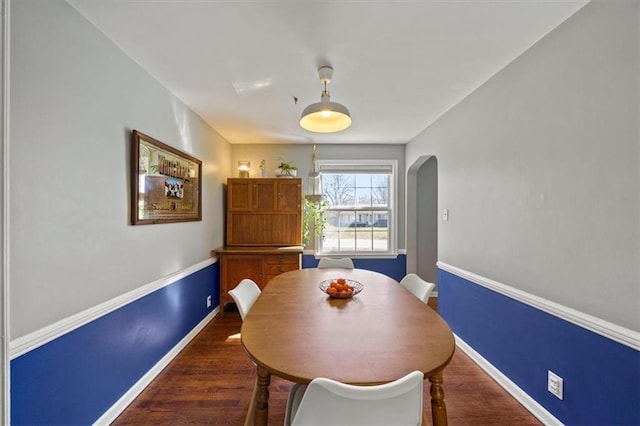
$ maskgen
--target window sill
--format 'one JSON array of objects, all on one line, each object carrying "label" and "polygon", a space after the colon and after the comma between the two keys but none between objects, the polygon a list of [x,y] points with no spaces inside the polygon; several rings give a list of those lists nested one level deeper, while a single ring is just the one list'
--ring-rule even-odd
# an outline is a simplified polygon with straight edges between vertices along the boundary
[{"label": "window sill", "polygon": [[399,252],[393,253],[346,253],[348,252],[340,253],[318,253],[311,249],[303,250],[303,255],[313,255],[315,259],[320,259],[324,257],[348,257],[352,259],[396,259],[399,255],[404,254]]}]

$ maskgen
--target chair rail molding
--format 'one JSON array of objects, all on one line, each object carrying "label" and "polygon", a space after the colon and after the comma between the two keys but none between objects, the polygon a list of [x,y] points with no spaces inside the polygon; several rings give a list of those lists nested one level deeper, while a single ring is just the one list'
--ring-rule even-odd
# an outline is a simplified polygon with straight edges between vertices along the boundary
[{"label": "chair rail molding", "polygon": [[523,291],[440,261],[436,265],[441,269],[508,297],[521,302],[576,325],[636,350],[640,350],[640,333],[560,304]]},{"label": "chair rail molding", "polygon": [[191,274],[207,267],[217,262],[217,259],[210,258],[152,282],[98,305],[61,320],[57,322],[11,341],[9,354],[11,359],[15,358],[55,339],[126,305],[173,283]]}]

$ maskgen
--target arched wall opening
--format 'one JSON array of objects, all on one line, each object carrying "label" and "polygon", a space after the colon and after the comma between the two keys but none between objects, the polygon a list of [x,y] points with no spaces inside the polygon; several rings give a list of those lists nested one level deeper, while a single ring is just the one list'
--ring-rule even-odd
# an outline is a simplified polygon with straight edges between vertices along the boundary
[{"label": "arched wall opening", "polygon": [[408,168],[407,181],[407,222],[406,226],[407,254],[407,273],[413,272],[426,280],[437,284],[438,236],[438,172],[437,157],[430,155],[420,157]]}]

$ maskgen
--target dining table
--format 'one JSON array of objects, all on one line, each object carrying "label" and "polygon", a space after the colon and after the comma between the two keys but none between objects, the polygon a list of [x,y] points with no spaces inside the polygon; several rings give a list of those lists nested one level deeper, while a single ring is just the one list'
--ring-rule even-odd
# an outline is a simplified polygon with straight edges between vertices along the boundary
[{"label": "dining table", "polygon": [[[273,278],[265,287],[244,319],[241,329],[241,342],[247,354],[256,365],[257,377],[252,412],[248,413],[255,425],[266,425],[268,421],[269,386],[272,375],[297,383],[307,384],[317,377],[325,377],[348,384],[365,386],[387,383],[398,379],[415,370],[421,371],[429,381],[433,425],[447,425],[447,419],[443,388],[443,371],[452,358],[455,348],[454,337],[447,323],[431,308],[417,298],[397,281],[381,273],[369,270],[329,268],[325,269],[307,268],[283,273]],[[320,283],[340,278],[355,281],[364,287],[360,292],[347,299],[332,298],[320,288]]]}]

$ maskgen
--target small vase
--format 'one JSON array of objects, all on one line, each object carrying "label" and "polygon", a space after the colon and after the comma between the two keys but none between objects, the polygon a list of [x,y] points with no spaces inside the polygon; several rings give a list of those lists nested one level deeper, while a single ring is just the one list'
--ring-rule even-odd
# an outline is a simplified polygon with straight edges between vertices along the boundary
[{"label": "small vase", "polygon": [[261,177],[264,178],[268,178],[269,174],[270,173],[266,170],[262,170],[261,173]]}]

